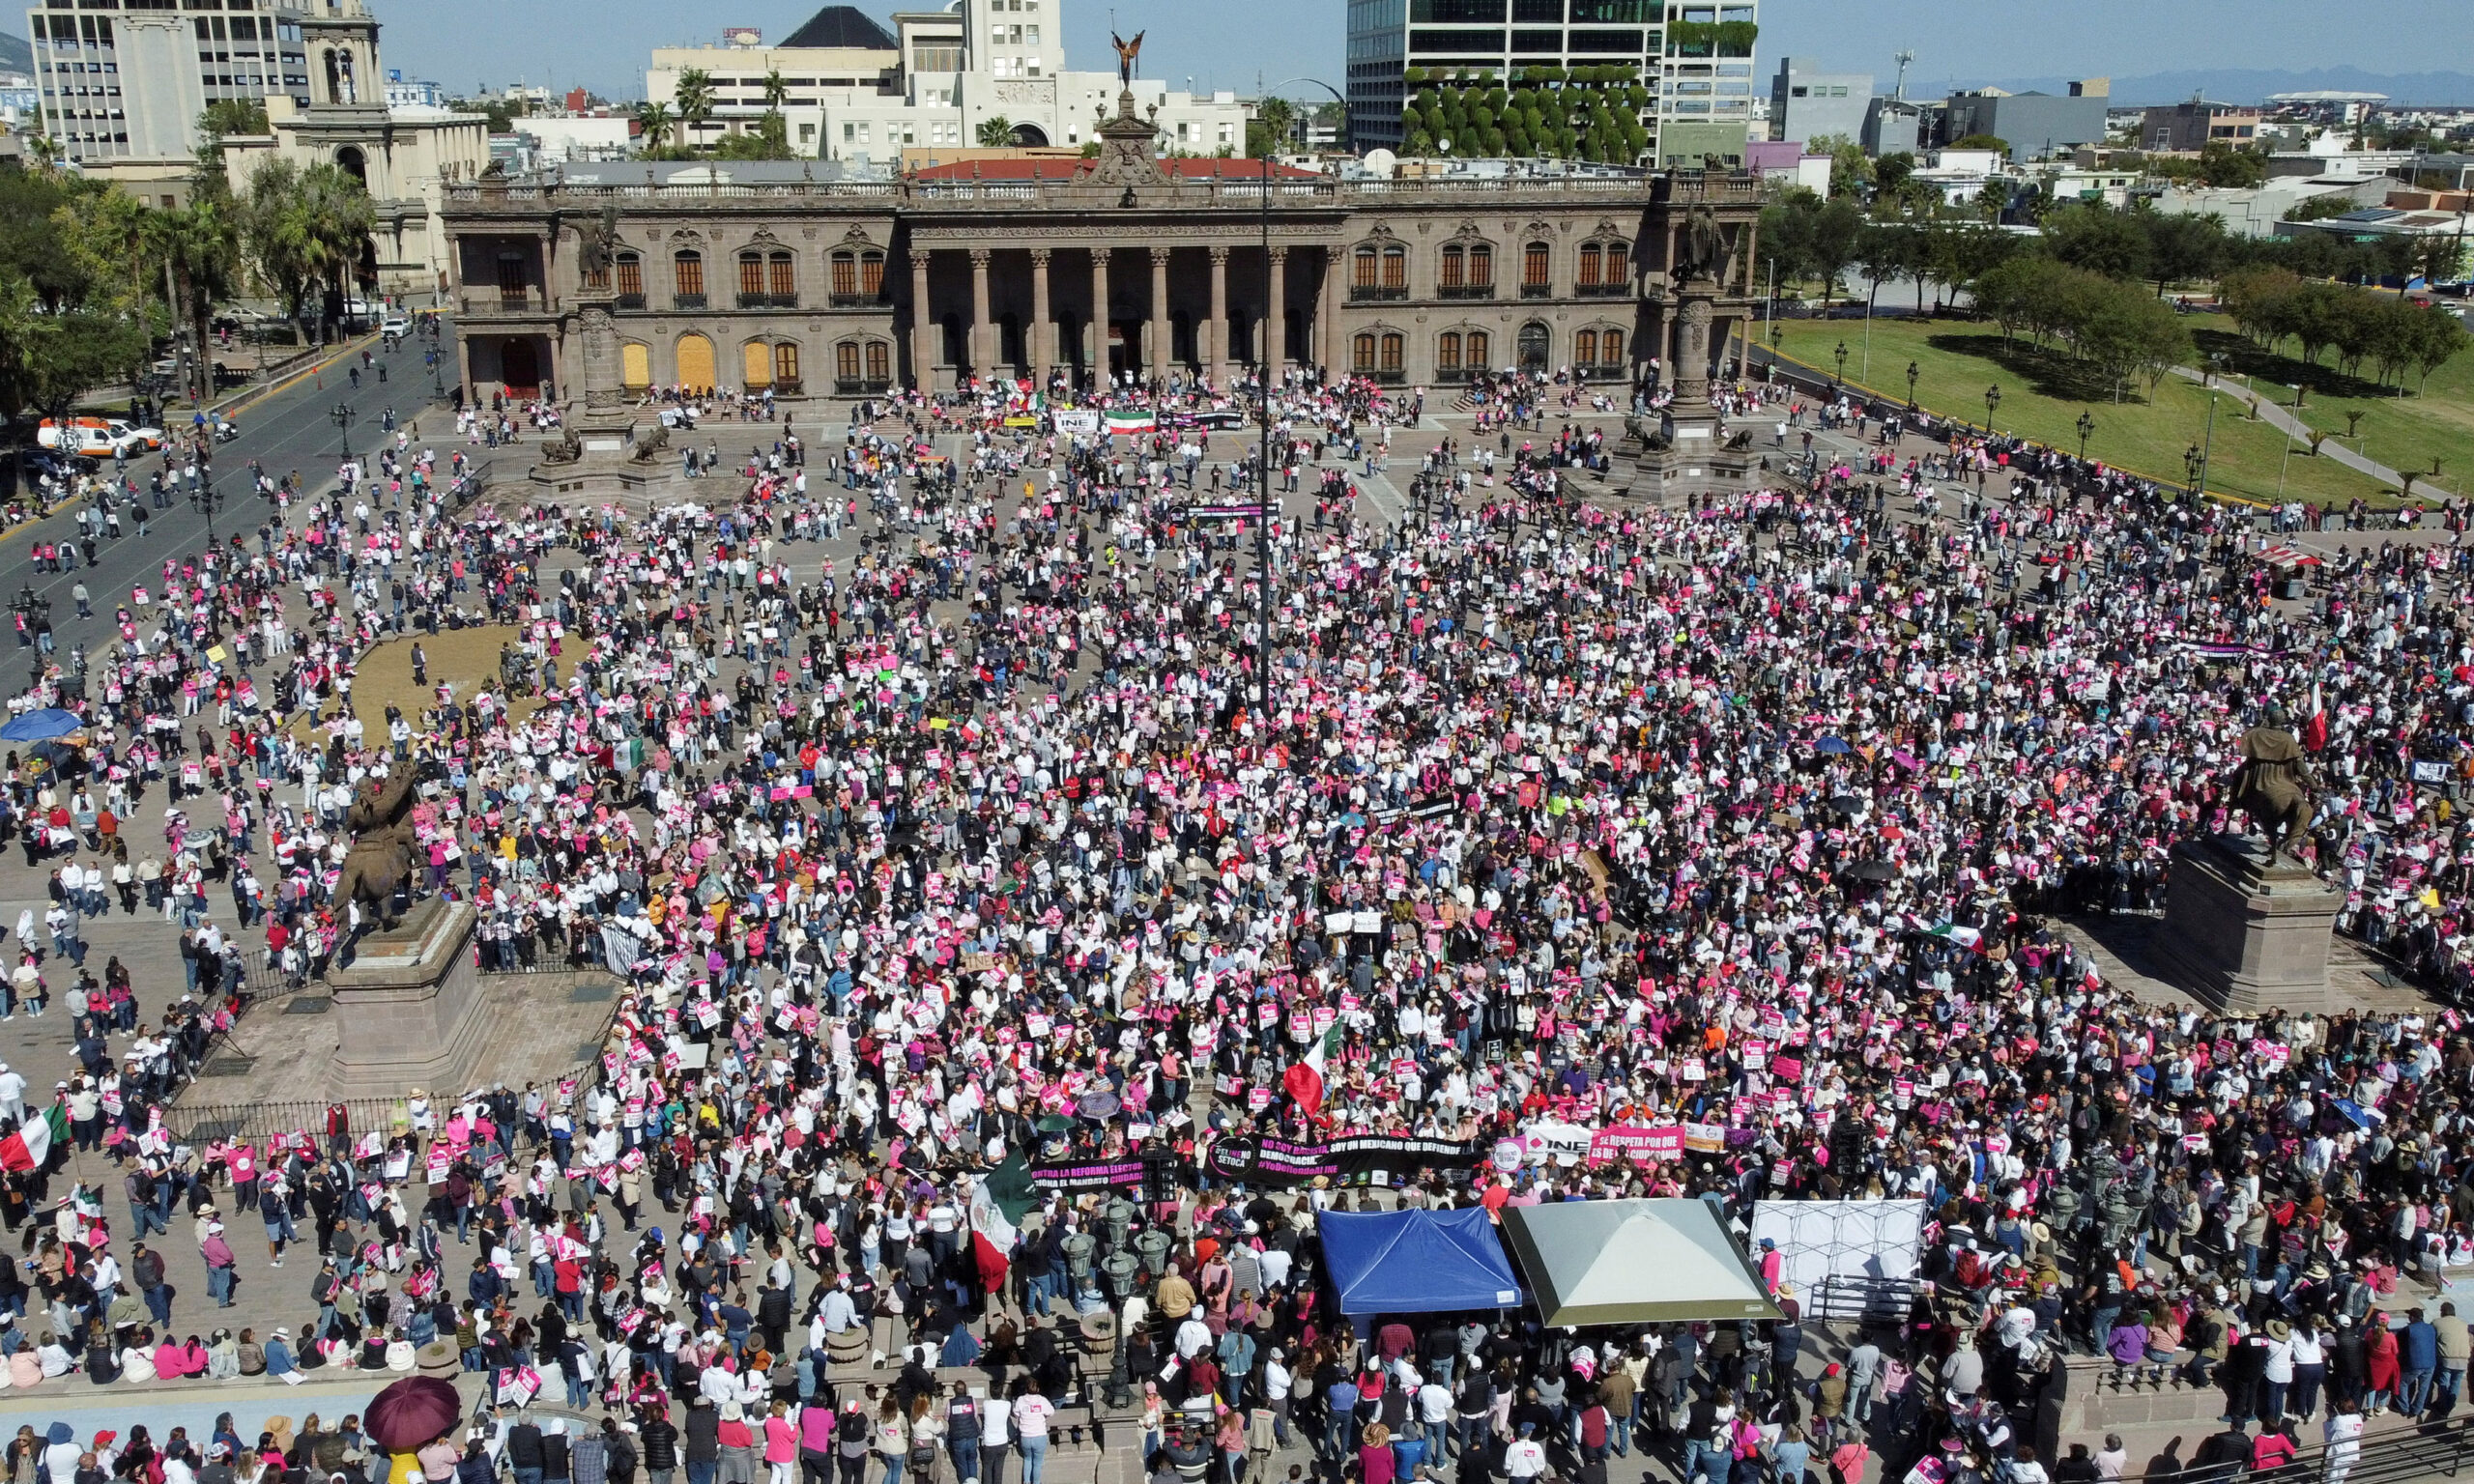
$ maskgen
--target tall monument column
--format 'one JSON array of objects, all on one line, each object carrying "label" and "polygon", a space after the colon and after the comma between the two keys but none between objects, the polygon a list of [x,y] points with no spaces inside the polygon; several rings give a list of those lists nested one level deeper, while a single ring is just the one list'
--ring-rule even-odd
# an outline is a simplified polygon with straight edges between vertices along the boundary
[{"label": "tall monument column", "polygon": [[1044,247],[1031,248],[1033,304],[1029,354],[1035,391],[1046,393],[1051,359],[1050,348],[1052,327],[1050,322],[1050,249]]},{"label": "tall monument column", "polygon": [[1226,295],[1226,271],[1229,249],[1225,246],[1214,246],[1209,249],[1210,276],[1210,344],[1207,362],[1214,386],[1224,386],[1229,374],[1228,354],[1229,338]]},{"label": "tall monument column", "polygon": [[927,249],[914,245],[910,250],[911,278],[912,375],[916,389],[924,393],[934,390],[936,343],[936,327],[931,312],[930,292],[930,254]]},{"label": "tall monument column", "polygon": [[1154,377],[1165,378],[1172,368],[1172,342],[1168,304],[1168,287],[1167,269],[1172,248],[1155,244],[1150,250],[1151,264],[1151,342],[1146,369]]},{"label": "tall monument column", "polygon": [[972,317],[969,339],[972,375],[984,381],[992,377],[994,358],[990,341],[992,328],[991,323],[989,269],[991,249],[973,248],[968,250],[972,272]]},{"label": "tall monument column", "polygon": [[1342,248],[1328,245],[1323,252],[1323,277],[1315,315],[1314,337],[1314,356],[1326,380],[1336,379],[1340,374],[1339,311],[1342,291],[1341,279],[1344,257]]}]

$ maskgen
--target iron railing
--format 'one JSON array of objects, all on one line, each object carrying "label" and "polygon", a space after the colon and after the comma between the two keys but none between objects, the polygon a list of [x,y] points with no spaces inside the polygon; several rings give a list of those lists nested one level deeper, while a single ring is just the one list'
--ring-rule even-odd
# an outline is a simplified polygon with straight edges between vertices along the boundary
[{"label": "iron railing", "polygon": [[2350,1468],[2341,1463],[2332,1468],[2326,1446],[2301,1448],[2292,1461],[2277,1469],[2255,1470],[2246,1463],[2175,1468],[2144,1473],[2125,1484],[2228,1484],[2233,1480],[2293,1484],[2336,1478],[2341,1468],[2344,1484],[2406,1484],[2410,1481],[2461,1477],[2474,1470],[2474,1415],[2367,1435],[2356,1443]]}]

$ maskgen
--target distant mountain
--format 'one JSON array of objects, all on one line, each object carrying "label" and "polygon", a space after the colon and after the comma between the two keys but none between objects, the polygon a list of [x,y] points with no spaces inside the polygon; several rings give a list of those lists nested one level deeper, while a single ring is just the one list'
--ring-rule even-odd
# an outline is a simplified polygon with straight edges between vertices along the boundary
[{"label": "distant mountain", "polygon": [[34,71],[31,45],[26,40],[0,32],[0,70],[30,73]]},{"label": "distant mountain", "polygon": [[[2172,103],[2199,94],[2217,101],[2253,104],[2278,93],[2329,90],[2383,93],[2399,105],[2474,106],[2474,74],[2455,71],[2377,75],[2350,66],[2294,71],[2248,70],[2192,70],[2112,79],[2112,102],[2120,106]],[[2067,92],[2067,78],[2045,77],[2004,80],[1992,84],[2009,91]]]}]

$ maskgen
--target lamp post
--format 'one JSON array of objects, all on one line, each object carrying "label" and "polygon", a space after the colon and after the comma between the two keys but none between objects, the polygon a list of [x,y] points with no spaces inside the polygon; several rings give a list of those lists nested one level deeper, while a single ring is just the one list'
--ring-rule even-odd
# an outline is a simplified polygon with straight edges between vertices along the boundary
[{"label": "lamp post", "polygon": [[2186,482],[2195,498],[2199,492],[2203,459],[2201,448],[2195,442],[2187,448],[2184,457],[2186,471]]},{"label": "lamp post", "polygon": [[2213,425],[2218,399],[2211,389],[2203,442],[2201,447],[2198,478],[2200,492],[2203,491],[2212,452]]},{"label": "lamp post", "polygon": [[1909,399],[1910,410],[1913,411],[1916,406],[1915,390],[1920,375],[1919,364],[1912,359],[1905,373],[1910,394]]},{"label": "lamp post", "polygon": [[2075,424],[2079,436],[2081,463],[2086,461],[2086,443],[2097,424],[2089,413],[2083,410]]},{"label": "lamp post", "polygon": [[216,547],[215,513],[227,500],[210,477],[191,491],[188,497],[188,503],[206,518],[210,548]]},{"label": "lamp post", "polygon": [[1848,346],[1842,339],[1835,348],[1834,357],[1836,365],[1837,381],[1844,382],[1844,364],[1850,354]]},{"label": "lamp post", "polygon": [[1988,386],[1984,399],[1988,414],[1987,431],[1988,437],[1993,433],[1996,411],[2001,398],[2001,391],[1998,384]]},{"label": "lamp post", "polygon": [[351,456],[349,446],[349,428],[355,416],[354,411],[348,404],[338,403],[331,412],[330,415],[338,427],[342,442],[342,458],[348,461]]}]

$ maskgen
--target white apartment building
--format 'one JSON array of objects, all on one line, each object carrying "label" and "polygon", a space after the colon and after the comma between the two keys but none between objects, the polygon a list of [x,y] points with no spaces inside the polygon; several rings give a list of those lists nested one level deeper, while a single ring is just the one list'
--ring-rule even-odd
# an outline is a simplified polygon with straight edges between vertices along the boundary
[{"label": "white apartment building", "polygon": [[[647,96],[676,109],[680,76],[694,70],[707,75],[713,96],[712,113],[694,133],[694,142],[709,144],[730,133],[754,131],[768,108],[767,78],[779,76],[785,128],[794,156],[849,161],[895,159],[904,148],[972,147],[983,121],[1004,118],[1012,144],[1075,148],[1092,139],[1103,109],[1111,111],[1120,87],[1115,73],[1066,70],[1061,0],[955,0],[941,10],[896,13],[891,31],[852,6],[826,6],[781,42],[768,47],[755,30],[733,29],[721,45],[656,48],[647,77]],[[1165,145],[1198,155],[1244,151],[1248,106],[1227,91],[1199,97],[1136,77],[1133,88],[1138,107],[1155,113]]]}]

